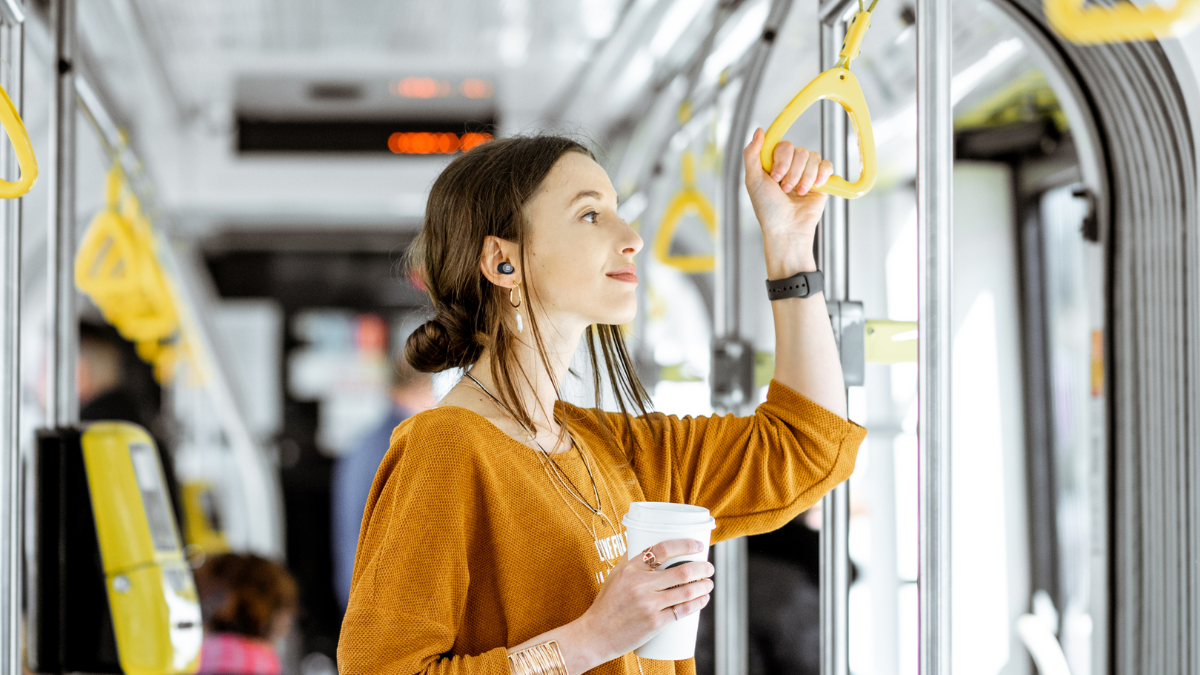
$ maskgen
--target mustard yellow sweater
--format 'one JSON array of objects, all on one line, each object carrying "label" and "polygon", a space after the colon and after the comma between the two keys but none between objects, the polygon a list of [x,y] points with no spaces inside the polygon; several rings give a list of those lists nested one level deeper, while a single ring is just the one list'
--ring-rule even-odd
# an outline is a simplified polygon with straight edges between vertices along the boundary
[{"label": "mustard yellow sweater", "polygon": [[[770,531],[781,527],[850,475],[866,430],[833,414],[777,382],[772,382],[766,402],[751,416],[676,417],[653,414],[633,420],[641,451],[634,453],[619,415],[604,414],[617,442],[606,441],[594,412],[560,402],[555,409],[593,461],[604,510],[619,530],[616,534],[599,524],[596,541],[578,520],[589,513],[574,501],[575,516],[550,481],[535,451],[512,439],[478,414],[459,407],[438,408],[411,417],[393,431],[391,446],[378,471],[364,513],[348,608],[343,621],[337,659],[340,675],[508,674],[507,648],[579,618],[595,600],[608,565],[626,551],[620,521],[632,501],[665,501],[706,506],[717,520],[712,542]],[[591,485],[577,449],[554,456],[573,482],[591,497]],[[695,674],[694,661],[641,661],[646,675]],[[637,675],[638,665],[632,652],[588,672],[609,675]]]}]

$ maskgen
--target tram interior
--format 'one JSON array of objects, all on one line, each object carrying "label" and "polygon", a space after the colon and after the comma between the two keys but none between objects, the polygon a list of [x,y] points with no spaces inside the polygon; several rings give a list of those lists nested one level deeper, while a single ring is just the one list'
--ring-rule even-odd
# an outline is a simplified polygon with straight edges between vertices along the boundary
[{"label": "tram interior", "polygon": [[[641,233],[639,315],[625,333],[656,410],[679,415],[713,415],[713,353],[724,228],[739,227],[739,331],[755,350],[754,403],[764,399],[775,350],[759,228],[744,196],[736,222],[728,223],[723,162],[746,144],[733,130],[735,111],[770,14],[783,7],[750,115],[750,129],[766,125],[821,69],[822,3],[812,0],[598,0],[209,2],[94,0],[78,3],[75,77],[86,86],[74,113],[73,227],[80,243],[114,202],[107,188],[115,166],[151,225],[179,319],[174,356],[146,356],[87,292],[77,292],[80,407],[120,388],[162,450],[176,487],[177,513],[192,564],[225,552],[253,553],[285,564],[299,592],[293,623],[277,644],[284,673],[334,675],[342,604],[336,586],[335,468],[388,419],[395,404],[394,367],[408,333],[428,315],[427,298],[403,269],[404,253],[421,225],[427,192],[438,173],[468,142],[548,130],[579,136],[595,150],[621,196],[621,215]],[[1114,523],[1112,359],[1114,205],[1124,198],[1101,127],[1113,121],[1082,88],[1034,2],[953,0],[951,100],[954,118],[951,393],[952,672],[997,675],[1125,672],[1128,649],[1117,623]],[[919,673],[918,345],[919,286],[917,9],[911,0],[879,0],[853,69],[869,108],[878,168],[873,190],[849,202],[843,265],[847,299],[862,303],[866,347],[862,378],[848,389],[850,418],[870,430],[849,485],[848,673],[902,675]],[[817,673],[821,670],[820,505],[780,530],[748,541],[748,673]],[[22,201],[19,429],[26,463],[47,417],[51,278],[47,274],[53,181],[47,170]],[[54,0],[25,4],[22,118],[42,167],[51,167],[55,78]],[[1153,41],[1175,80],[1149,85],[1172,91],[1185,122],[1196,116],[1198,33]],[[784,137],[799,146],[822,148],[821,119],[845,115],[832,101],[809,108]],[[696,671],[717,673],[712,606],[702,614]],[[1048,634],[1070,670],[1046,670],[1031,654]],[[668,220],[673,198],[690,189],[719,217],[693,207]],[[591,406],[590,375],[564,384],[563,398]],[[847,180],[863,171],[856,130],[849,126]],[[428,381],[430,404],[462,375],[450,370]]]}]

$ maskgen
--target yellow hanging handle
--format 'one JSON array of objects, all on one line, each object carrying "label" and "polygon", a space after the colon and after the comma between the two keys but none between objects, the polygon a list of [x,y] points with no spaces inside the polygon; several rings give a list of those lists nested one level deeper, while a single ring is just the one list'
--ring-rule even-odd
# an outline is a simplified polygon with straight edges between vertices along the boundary
[{"label": "yellow hanging handle", "polygon": [[106,207],[94,219],[80,242],[74,269],[76,286],[92,298],[107,322],[116,327],[122,336],[136,343],[139,357],[154,364],[156,377],[163,382],[170,381],[178,355],[177,347],[165,342],[174,338],[179,329],[179,318],[170,284],[158,261],[152,229],[136,197],[128,188],[120,164],[114,164],[107,177],[105,196]]},{"label": "yellow hanging handle", "polygon": [[1078,44],[1100,44],[1177,37],[1188,32],[1200,23],[1200,0],[1175,0],[1175,5],[1168,7],[1155,4],[1139,7],[1128,1],[1121,1],[1110,7],[1099,6],[1085,7],[1087,0],[1044,0],[1044,12],[1052,27],[1065,39]]},{"label": "yellow hanging handle", "polygon": [[38,167],[29,136],[19,114],[4,89],[0,86],[0,120],[13,146],[20,169],[19,179],[15,182],[0,180],[0,198],[11,199],[20,197],[29,192],[38,177]]},{"label": "yellow hanging handle", "polygon": [[813,103],[823,99],[834,101],[846,110],[858,140],[862,169],[858,181],[851,183],[839,176],[831,176],[823,186],[813,187],[814,191],[850,199],[862,197],[872,189],[877,177],[876,150],[868,108],[860,84],[849,68],[850,62],[857,56],[870,21],[870,11],[857,13],[851,24],[842,48],[838,65],[820,74],[799,92],[767,128],[760,158],[763,169],[769,173],[773,167],[775,148],[792,125]]},{"label": "yellow hanging handle", "polygon": [[705,194],[695,187],[695,174],[694,159],[691,151],[685,151],[681,157],[683,186],[673,197],[666,208],[654,244],[654,255],[659,262],[690,274],[712,272],[715,268],[715,259],[713,254],[687,255],[670,255],[670,246],[680,222],[686,214],[693,213],[699,217],[711,235],[715,237],[717,222],[715,210]]}]

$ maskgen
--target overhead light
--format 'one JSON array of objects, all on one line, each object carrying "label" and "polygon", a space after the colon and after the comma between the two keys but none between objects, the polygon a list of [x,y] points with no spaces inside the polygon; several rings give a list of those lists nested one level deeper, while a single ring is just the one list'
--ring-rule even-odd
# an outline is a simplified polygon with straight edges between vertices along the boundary
[{"label": "overhead light", "polygon": [[611,33],[615,26],[618,16],[619,0],[582,0],[579,6],[579,12],[583,19],[583,28],[588,37],[596,40],[605,38]]},{"label": "overhead light", "polygon": [[390,90],[392,94],[399,97],[424,99],[445,97],[449,95],[451,88],[450,82],[428,77],[407,77],[391,83]]},{"label": "overhead light", "polygon": [[[1023,45],[1019,38],[1011,38],[995,45],[980,59],[954,75],[951,82],[951,105],[957,104],[984,81],[987,76],[1023,52]],[[874,130],[877,145],[881,145],[907,132],[915,132],[917,120],[915,102],[894,115],[883,120],[875,125]]]},{"label": "overhead light", "polygon": [[611,90],[612,99],[619,101],[641,89],[653,74],[653,58],[645,47],[637,51],[629,61],[623,72],[617,79]]},{"label": "overhead light", "polygon": [[1014,56],[1022,52],[1023,46],[1019,38],[1011,38],[993,46],[984,57],[962,70],[952,78],[951,91],[951,98],[952,104],[956,104],[979,85],[989,74],[1008,61]]},{"label": "overhead light", "polygon": [[720,73],[744,53],[760,35],[768,14],[769,6],[764,0],[759,0],[744,11],[737,23],[706,60],[703,71],[703,77],[707,80],[715,80]]},{"label": "overhead light", "polygon": [[650,43],[650,51],[657,58],[667,54],[675,44],[704,4],[698,0],[676,0],[664,15],[658,29]]},{"label": "overhead light", "polygon": [[648,205],[648,199],[643,192],[636,192],[620,203],[617,209],[618,217],[628,223],[635,221],[645,210]]}]

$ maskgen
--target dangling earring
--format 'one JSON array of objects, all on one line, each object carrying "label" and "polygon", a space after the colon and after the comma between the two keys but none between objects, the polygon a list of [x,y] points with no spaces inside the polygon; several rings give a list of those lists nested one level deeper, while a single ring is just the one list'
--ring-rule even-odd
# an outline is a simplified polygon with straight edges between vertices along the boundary
[{"label": "dangling earring", "polygon": [[[510,305],[516,310],[516,322],[519,332],[523,332],[523,321],[519,309],[522,303],[522,299],[519,282],[510,289]],[[516,293],[516,299],[514,303],[513,296],[514,290]]]}]

